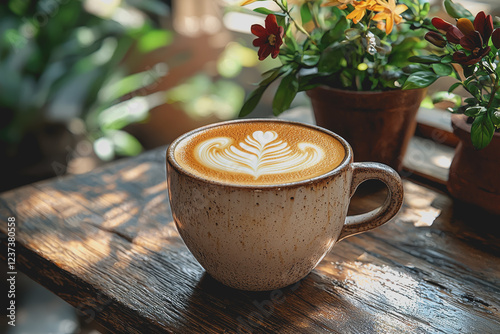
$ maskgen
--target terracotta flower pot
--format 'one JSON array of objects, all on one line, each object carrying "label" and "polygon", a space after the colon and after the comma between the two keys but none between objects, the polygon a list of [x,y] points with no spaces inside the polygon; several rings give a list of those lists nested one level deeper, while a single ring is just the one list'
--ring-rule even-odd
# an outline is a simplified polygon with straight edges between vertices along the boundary
[{"label": "terracotta flower pot", "polygon": [[471,125],[467,123],[467,116],[463,115],[452,115],[452,123],[454,134],[458,137],[460,141],[456,148],[454,157],[449,172],[448,189],[452,196],[462,201],[476,205],[494,214],[500,215],[500,133],[495,133],[491,143],[486,147],[481,150],[476,150],[472,144],[470,134]]},{"label": "terracotta flower pot", "polygon": [[426,89],[402,90],[379,92],[362,92],[341,90],[322,86],[306,91],[311,100],[317,124],[342,136],[352,145],[355,161],[373,161],[385,163],[400,172],[402,168],[402,162],[410,139],[414,133],[416,125],[416,114],[422,100],[426,93]]}]

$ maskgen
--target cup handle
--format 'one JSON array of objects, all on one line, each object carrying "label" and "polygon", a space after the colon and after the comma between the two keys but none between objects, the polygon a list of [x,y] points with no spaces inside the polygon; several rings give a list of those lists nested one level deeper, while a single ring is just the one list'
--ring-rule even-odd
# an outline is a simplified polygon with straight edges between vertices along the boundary
[{"label": "cup handle", "polygon": [[367,231],[382,225],[388,221],[396,215],[401,207],[403,202],[403,187],[401,179],[398,173],[391,168],[381,163],[370,162],[352,163],[353,172],[350,193],[350,199],[360,184],[365,181],[371,179],[376,179],[385,183],[389,191],[386,199],[382,206],[374,210],[360,215],[348,216],[339,237],[338,241],[350,236]]}]

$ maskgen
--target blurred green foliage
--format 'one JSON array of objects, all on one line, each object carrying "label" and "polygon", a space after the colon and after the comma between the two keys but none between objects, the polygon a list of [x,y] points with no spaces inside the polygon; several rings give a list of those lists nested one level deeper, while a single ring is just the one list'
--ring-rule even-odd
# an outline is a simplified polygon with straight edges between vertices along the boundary
[{"label": "blurred green foliage", "polygon": [[193,118],[215,115],[220,119],[231,119],[237,117],[237,112],[241,107],[245,93],[242,87],[227,79],[220,79],[213,82],[211,77],[205,74],[201,73],[190,78],[183,83],[171,89],[167,93],[167,103],[180,103],[184,111]]},{"label": "blurred green foliage", "polygon": [[[116,152],[124,154],[137,154],[138,143],[121,129],[130,122],[146,117],[145,113],[128,118],[120,117],[120,124],[109,125],[114,121],[101,122],[99,115],[118,102],[121,97],[149,84],[165,73],[158,70],[135,74],[131,74],[131,67],[126,60],[132,47],[140,53],[146,53],[170,44],[173,38],[171,31],[156,29],[158,20],[169,13],[168,6],[157,0],[120,0],[110,1],[88,0],[10,0],[0,4],[0,153],[7,156],[16,154],[16,146],[26,134],[47,120],[67,121],[72,118],[85,119],[90,136],[95,140],[107,136],[116,144]],[[123,143],[129,143],[130,149],[125,148]]]}]

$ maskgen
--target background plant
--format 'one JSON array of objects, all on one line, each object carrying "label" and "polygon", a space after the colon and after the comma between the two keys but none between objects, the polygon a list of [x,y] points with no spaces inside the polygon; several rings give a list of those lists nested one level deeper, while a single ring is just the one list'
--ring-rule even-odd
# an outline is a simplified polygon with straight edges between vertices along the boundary
[{"label": "background plant", "polygon": [[[282,65],[263,74],[264,78],[248,97],[240,112],[240,117],[249,114],[256,106],[265,90],[276,80],[281,80],[273,101],[273,114],[278,115],[289,107],[297,92],[309,90],[317,86],[322,85],[343,89],[369,91],[401,89],[409,75],[405,68],[409,63],[408,58],[416,54],[426,46],[421,28],[431,23],[426,17],[429,10],[429,2],[421,0],[401,0],[398,5],[394,0],[296,1],[291,5],[285,0],[273,0],[279,11],[274,11],[263,6],[252,10],[268,16],[275,16],[277,24],[283,29],[283,36],[278,55]],[[262,49],[262,36],[257,35],[260,40],[253,43]],[[246,5],[257,1],[249,0],[241,4]]]},{"label": "background plant", "polygon": [[132,50],[142,55],[171,42],[171,32],[156,28],[159,18],[168,14],[168,6],[157,0],[138,1],[130,0],[104,2],[88,0],[84,1],[50,0],[10,0],[0,5],[0,106],[2,110],[0,114],[0,154],[8,159],[17,156],[20,143],[28,133],[35,131],[46,121],[67,121],[73,118],[82,119],[91,139],[107,138],[113,143],[112,148],[117,154],[128,155],[137,154],[141,148],[136,139],[120,129],[128,124],[146,117],[148,113],[134,112],[128,107],[127,112],[119,115],[107,110],[117,103],[124,95],[137,90],[155,81],[162,73],[155,67],[147,69],[142,73],[133,73],[131,63],[125,61],[126,56],[133,59]]},{"label": "background plant", "polygon": [[404,89],[426,87],[442,76],[450,76],[455,78],[459,81],[450,86],[448,92],[452,93],[457,87],[462,87],[471,95],[459,106],[449,110],[454,113],[464,114],[473,119],[471,130],[471,140],[476,149],[482,149],[490,143],[496,130],[500,128],[500,69],[499,65],[500,47],[500,28],[495,28],[492,16],[481,12],[474,16],[464,7],[449,0],[445,0],[444,4],[449,15],[457,20],[456,24],[449,23],[440,18],[432,18],[432,26],[424,37],[436,47],[434,53],[429,55],[412,57],[411,60],[420,64],[412,66],[413,72],[404,85]]}]

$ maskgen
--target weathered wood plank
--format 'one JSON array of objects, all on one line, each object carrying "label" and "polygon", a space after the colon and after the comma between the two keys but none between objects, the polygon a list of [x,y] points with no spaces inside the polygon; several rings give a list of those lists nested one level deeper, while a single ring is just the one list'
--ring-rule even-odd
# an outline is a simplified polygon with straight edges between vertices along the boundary
[{"label": "weathered wood plank", "polygon": [[[165,180],[164,149],[113,164],[90,174],[62,178],[17,189],[0,195],[0,220],[14,215],[17,220],[18,268],[67,301],[114,332],[133,333],[157,332],[186,333],[256,332],[299,333],[442,333],[495,333],[500,331],[500,236],[486,227],[496,217],[474,215],[463,209],[453,207],[453,202],[445,195],[407,181],[404,208],[393,221],[374,231],[347,239],[336,245],[314,272],[295,285],[273,292],[250,293],[224,287],[205,274],[179,238],[169,208]],[[385,196],[384,191],[371,186],[357,194],[350,208],[350,212],[361,212],[378,205]],[[1,238],[0,258],[5,259],[5,238]],[[2,223],[0,233],[6,234],[6,226]]]}]

